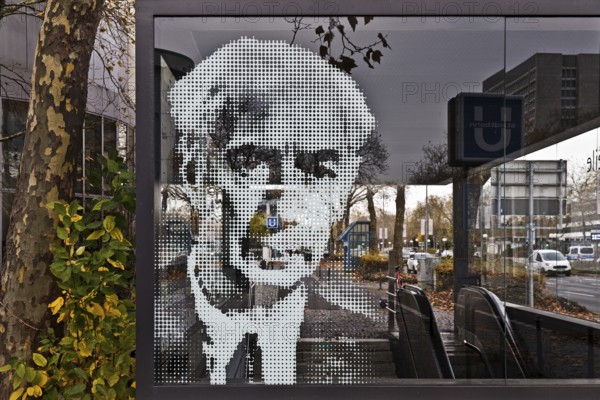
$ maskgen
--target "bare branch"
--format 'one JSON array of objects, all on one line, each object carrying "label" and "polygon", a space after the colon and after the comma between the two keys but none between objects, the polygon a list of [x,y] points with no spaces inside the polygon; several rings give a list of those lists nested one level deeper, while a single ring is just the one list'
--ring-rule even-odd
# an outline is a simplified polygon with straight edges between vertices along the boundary
[{"label": "bare branch", "polygon": [[[34,6],[46,3],[46,0],[24,0],[20,2],[12,4],[4,4],[0,9],[0,20],[6,17],[14,15],[29,15],[34,16],[40,18],[39,9]],[[25,11],[22,9],[29,10],[29,12]]]},{"label": "bare branch", "polygon": [[25,131],[20,131],[22,132],[19,132],[9,136],[3,137],[0,138],[0,143],[3,142],[7,142],[11,140],[24,135],[25,133]]},{"label": "bare branch", "polygon": [[292,29],[293,35],[290,45],[293,44],[299,31],[303,30],[307,30],[312,28],[312,24],[303,23],[303,17],[287,17],[285,18],[286,22],[290,23],[294,25],[294,28]]}]

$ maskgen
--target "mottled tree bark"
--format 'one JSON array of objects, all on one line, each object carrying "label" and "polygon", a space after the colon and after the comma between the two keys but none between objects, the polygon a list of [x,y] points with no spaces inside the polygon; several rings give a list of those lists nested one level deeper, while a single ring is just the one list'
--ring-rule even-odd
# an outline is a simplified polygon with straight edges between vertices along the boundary
[{"label": "mottled tree bark", "polygon": [[369,231],[370,240],[369,243],[369,251],[372,253],[378,253],[379,249],[378,247],[377,228],[378,228],[376,211],[374,203],[374,196],[375,192],[372,186],[368,185],[366,194],[367,206],[370,220]]},{"label": "mottled tree bark", "polygon": [[403,234],[404,219],[405,209],[405,186],[400,184],[396,186],[397,190],[396,199],[396,212],[394,228],[393,247],[393,251],[395,255],[395,259],[400,266],[402,262]]},{"label": "mottled tree bark", "polygon": [[[29,358],[36,343],[36,336],[48,323],[50,315],[46,306],[56,292],[49,270],[52,257],[48,247],[55,234],[55,222],[45,207],[51,200],[72,200],[75,175],[75,161],[81,146],[81,135],[86,107],[89,63],[104,0],[48,0],[37,46],[33,69],[32,86],[25,141],[21,159],[20,171],[14,204],[12,209],[6,247],[6,262],[1,272],[0,293],[0,366],[10,357]],[[3,373],[0,385],[0,398],[7,399],[12,387],[7,383],[7,375]]]}]

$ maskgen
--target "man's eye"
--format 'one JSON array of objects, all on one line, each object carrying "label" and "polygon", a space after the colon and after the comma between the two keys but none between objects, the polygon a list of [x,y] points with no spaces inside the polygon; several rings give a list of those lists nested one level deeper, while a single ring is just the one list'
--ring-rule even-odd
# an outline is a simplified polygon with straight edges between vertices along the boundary
[{"label": "man's eye", "polygon": [[305,173],[319,179],[326,177],[334,178],[338,175],[329,167],[334,162],[339,161],[339,155],[336,150],[328,149],[324,149],[314,152],[298,152],[295,157],[294,164],[295,168]]},{"label": "man's eye", "polygon": [[235,148],[231,148],[227,150],[226,157],[229,168],[233,171],[241,174],[241,176],[247,176],[249,171],[253,170],[262,163],[265,163],[271,166],[281,162],[281,156],[278,150],[255,145],[253,144],[246,144]]}]

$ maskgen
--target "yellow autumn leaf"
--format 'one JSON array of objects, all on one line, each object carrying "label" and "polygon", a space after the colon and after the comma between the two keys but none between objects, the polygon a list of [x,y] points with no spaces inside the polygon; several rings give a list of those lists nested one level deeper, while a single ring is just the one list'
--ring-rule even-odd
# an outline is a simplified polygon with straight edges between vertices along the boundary
[{"label": "yellow autumn leaf", "polygon": [[82,356],[83,357],[88,357],[92,355],[92,353],[90,349],[89,350],[87,344],[85,341],[81,340],[78,345],[78,354]]},{"label": "yellow autumn leaf", "polygon": [[119,269],[124,270],[124,266],[121,262],[117,260],[113,260],[109,258],[106,260],[114,267]]},{"label": "yellow autumn leaf", "polygon": [[104,319],[105,315],[103,308],[97,303],[93,302],[92,303],[86,306],[87,311],[92,314],[98,316],[102,319]]},{"label": "yellow autumn leaf", "polygon": [[69,313],[67,312],[62,312],[57,319],[57,323],[59,323],[63,321],[67,317]]},{"label": "yellow autumn leaf", "polygon": [[98,270],[100,272],[105,272],[110,270],[107,267],[103,266],[99,267]]},{"label": "yellow autumn leaf", "polygon": [[43,393],[41,387],[39,385],[35,385],[34,387],[33,385],[33,392],[34,392],[33,396],[36,397],[41,397]]},{"label": "yellow autumn leaf", "polygon": [[57,298],[53,301],[53,302],[48,305],[53,315],[54,315],[61,309],[64,304],[65,301],[63,297],[61,296]]},{"label": "yellow autumn leaf", "polygon": [[98,230],[93,232],[85,239],[88,240],[96,240],[102,237],[106,232],[103,230]]},{"label": "yellow autumn leaf", "polygon": [[123,241],[124,237],[120,229],[115,227],[110,231],[110,235],[112,238],[121,242]]},{"label": "yellow autumn leaf", "polygon": [[41,373],[42,377],[42,379],[40,383],[39,382],[39,386],[44,387],[48,381],[49,379],[49,377],[46,372],[42,371]]},{"label": "yellow autumn leaf", "polygon": [[119,317],[122,315],[120,311],[112,306],[107,302],[106,302],[104,306],[107,315],[108,315],[112,317]]},{"label": "yellow autumn leaf", "polygon": [[112,387],[119,381],[119,376],[118,374],[114,374],[108,378],[108,382],[107,380],[109,386]]},{"label": "yellow autumn leaf", "polygon": [[106,295],[106,302],[114,306],[115,306],[118,304],[119,300],[118,296],[115,294],[108,294],[110,295]]},{"label": "yellow autumn leaf", "polygon": [[23,393],[25,389],[22,387],[20,387],[13,392],[12,392],[9,398],[9,400],[15,400],[19,398]]},{"label": "yellow autumn leaf", "polygon": [[70,218],[72,222],[77,222],[83,219],[84,218],[80,215],[76,214],[76,215],[71,216],[71,218]]}]

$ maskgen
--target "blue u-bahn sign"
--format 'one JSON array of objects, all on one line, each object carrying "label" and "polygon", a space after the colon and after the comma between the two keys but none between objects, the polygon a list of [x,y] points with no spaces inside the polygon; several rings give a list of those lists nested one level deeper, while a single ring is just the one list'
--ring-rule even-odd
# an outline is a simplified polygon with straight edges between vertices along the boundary
[{"label": "blue u-bahn sign", "polygon": [[266,224],[267,228],[272,229],[278,229],[279,227],[279,217],[277,216],[269,216],[268,218],[267,216]]},{"label": "blue u-bahn sign", "polygon": [[448,105],[448,122],[449,164],[453,166],[459,166],[478,165],[501,158],[509,157],[513,158],[519,155],[519,151],[523,148],[523,97],[473,93],[461,93],[450,101]]}]

